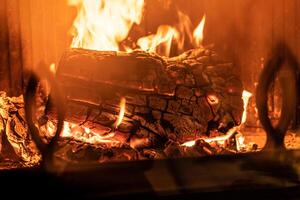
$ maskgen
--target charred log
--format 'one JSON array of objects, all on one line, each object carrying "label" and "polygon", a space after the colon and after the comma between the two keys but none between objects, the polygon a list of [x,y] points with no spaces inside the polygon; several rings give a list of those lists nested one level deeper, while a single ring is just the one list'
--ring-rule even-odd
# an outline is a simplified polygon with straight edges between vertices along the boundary
[{"label": "charred log", "polygon": [[[243,109],[241,96],[243,88],[240,80],[233,72],[233,65],[220,59],[214,50],[201,48],[191,50],[177,57],[169,58],[163,58],[155,54],[138,51],[129,53],[119,52],[103,52],[80,49],[71,49],[65,52],[61,60],[56,74],[67,100],[67,116],[66,120],[78,124],[84,124],[93,127],[100,125],[114,129],[120,108],[119,104],[121,96],[126,98],[126,109],[125,116],[118,130],[122,132],[129,133],[136,138],[147,138],[142,145],[150,147],[162,146],[170,139],[180,142],[195,138],[214,129],[218,129],[225,132],[234,125],[239,124]],[[216,126],[209,126],[216,123]]]}]

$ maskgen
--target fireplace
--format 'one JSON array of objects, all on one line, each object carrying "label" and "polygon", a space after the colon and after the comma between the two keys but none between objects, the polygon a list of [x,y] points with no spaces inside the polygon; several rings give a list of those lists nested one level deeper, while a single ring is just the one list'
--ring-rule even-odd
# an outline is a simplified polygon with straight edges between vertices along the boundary
[{"label": "fireplace", "polygon": [[[93,0],[38,1],[34,0],[18,1],[4,0],[0,23],[4,31],[0,36],[2,53],[0,70],[2,75],[0,98],[1,105],[0,174],[7,182],[5,188],[9,188],[15,178],[25,184],[30,175],[35,181],[50,180],[51,184],[46,187],[34,184],[41,191],[50,192],[51,185],[56,183],[54,196],[60,192],[68,197],[97,198],[148,195],[158,197],[175,197],[200,195],[210,198],[215,194],[247,192],[259,191],[284,194],[286,190],[294,194],[299,185],[299,172],[298,168],[300,139],[299,132],[299,87],[300,23],[297,11],[300,5],[296,0],[265,1],[203,0],[115,0]],[[25,193],[29,186],[21,186]]]}]

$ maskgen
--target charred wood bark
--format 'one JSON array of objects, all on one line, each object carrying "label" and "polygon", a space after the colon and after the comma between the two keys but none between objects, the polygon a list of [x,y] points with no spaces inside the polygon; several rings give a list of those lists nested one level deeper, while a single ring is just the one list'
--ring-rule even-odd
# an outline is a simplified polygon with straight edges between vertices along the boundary
[{"label": "charred wood bark", "polygon": [[243,88],[240,79],[232,73],[233,65],[220,59],[216,52],[211,49],[200,48],[191,50],[177,57],[169,58],[163,58],[155,54],[138,51],[129,53],[119,52],[104,52],[80,49],[71,49],[66,51],[61,60],[56,74],[67,100],[67,120],[75,123],[95,125],[100,124],[112,128],[117,119],[120,108],[119,104],[121,96],[126,98],[126,110],[124,119],[118,129],[124,132],[128,132],[141,138],[149,138],[149,146],[162,145],[171,138],[179,142],[194,138],[205,133],[209,133],[213,129],[226,130],[234,125],[239,124],[243,109],[241,96]]}]

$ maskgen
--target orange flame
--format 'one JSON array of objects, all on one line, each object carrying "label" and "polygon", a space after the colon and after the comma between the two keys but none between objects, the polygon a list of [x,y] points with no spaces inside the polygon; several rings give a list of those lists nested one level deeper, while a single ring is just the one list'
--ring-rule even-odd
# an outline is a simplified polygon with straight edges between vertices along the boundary
[{"label": "orange flame", "polygon": [[245,136],[244,138],[243,134],[239,133],[235,135],[236,145],[237,152],[238,150],[239,152],[246,148],[245,140]]},{"label": "orange flame", "polygon": [[[246,122],[247,114],[247,109],[249,100],[252,96],[253,95],[249,92],[245,90],[244,90],[242,94],[243,104],[244,111],[243,111],[241,123],[239,126],[236,126],[230,129],[225,135],[209,138],[199,138],[197,139],[202,139],[206,142],[208,143],[215,142],[222,143],[229,139],[235,132],[238,132],[238,133],[236,136],[236,147],[238,151],[240,151],[246,146],[244,142],[245,140],[244,136],[239,132],[238,131],[240,130],[242,125]],[[182,146],[191,147],[195,145],[197,138],[196,140],[188,141],[182,144]],[[210,96],[209,100],[217,98],[217,97],[213,96]],[[214,98],[211,97],[216,97]]]},{"label": "orange flame", "polygon": [[243,112],[241,121],[241,125],[245,123],[247,118],[247,109],[249,100],[252,96],[252,93],[248,92],[249,91],[244,90],[242,94],[243,106],[244,111]]},{"label": "orange flame", "polygon": [[56,67],[55,63],[51,63],[49,68],[51,73],[56,74]]},{"label": "orange flame", "polygon": [[[97,132],[93,131],[90,129],[81,125],[80,125],[65,121],[64,124],[63,129],[60,136],[62,137],[69,138],[73,138],[77,140],[92,144],[102,143],[106,143],[112,145],[119,143],[119,141],[114,138],[115,134],[115,132],[110,132],[107,134],[103,134],[103,130],[102,132]],[[49,136],[53,136],[56,130],[56,125],[52,122],[50,121],[46,123],[45,129],[46,131]]]},{"label": "orange flame", "polygon": [[[216,142],[221,144],[227,140],[237,131],[237,127],[234,127],[230,129],[225,135],[219,136],[208,138],[199,138],[197,139],[202,139],[206,142],[209,143]],[[180,145],[183,145],[181,146],[191,147],[195,145],[196,141],[197,140],[193,140],[191,141],[186,142]]]},{"label": "orange flame", "polygon": [[185,34],[186,34],[190,43],[193,43],[192,28],[192,23],[188,15],[185,14],[180,11],[177,12],[179,20],[179,24],[178,24],[177,28],[180,34],[178,38],[177,43],[178,50],[184,50],[185,38]]},{"label": "orange flame", "polygon": [[120,110],[118,118],[116,122],[115,123],[115,128],[119,128],[117,127],[121,124],[124,117],[126,104],[126,100],[123,96],[120,101]]},{"label": "orange flame", "polygon": [[[120,42],[126,39],[133,24],[140,24],[142,17],[144,5],[144,0],[69,0],[69,5],[73,6],[77,6],[78,10],[77,16],[73,23],[74,30],[72,31],[73,39],[71,45],[72,48],[82,48],[96,50],[118,51]],[[152,34],[141,38],[137,40],[137,44],[143,51],[154,52],[164,56],[169,56],[173,39],[177,43],[178,50],[182,50],[184,46],[185,35],[187,34],[190,42],[196,47],[201,46],[203,38],[203,31],[205,23],[205,14],[204,16],[192,35],[192,24],[190,18],[178,10],[179,24],[173,27],[168,25],[162,25],[158,27],[156,34]],[[128,52],[132,51],[131,47],[124,46],[124,49]]]},{"label": "orange flame", "polygon": [[159,26],[156,34],[154,34],[140,38],[137,42],[137,44],[142,50],[150,52],[155,52],[161,55],[166,56],[170,55],[171,46],[173,41],[176,41],[178,50],[183,50],[185,41],[185,35],[187,35],[189,40],[194,47],[198,47],[202,45],[203,35],[203,31],[205,23],[205,14],[201,21],[194,31],[192,36],[192,24],[190,18],[182,12],[178,11],[179,23],[174,27],[166,25]]},{"label": "orange flame", "polygon": [[71,47],[76,48],[81,48],[97,50],[110,50],[119,51],[119,43],[126,38],[131,28],[134,23],[138,24],[141,22],[144,4],[144,0],[69,0],[69,5],[78,7],[78,14],[73,24],[74,29],[73,36]]},{"label": "orange flame", "polygon": [[204,27],[206,19],[206,15],[204,15],[201,21],[197,27],[194,31],[193,33],[194,41],[196,46],[201,46],[202,44],[203,39],[204,37],[203,35]]},{"label": "orange flame", "polygon": [[169,56],[171,48],[172,41],[174,37],[178,36],[178,33],[176,29],[170,26],[166,25],[160,25],[158,29],[156,34],[154,34],[140,38],[137,42],[137,44],[142,50],[150,52],[158,52],[158,46],[160,45],[164,46],[162,47],[162,51],[160,54],[165,56]]}]

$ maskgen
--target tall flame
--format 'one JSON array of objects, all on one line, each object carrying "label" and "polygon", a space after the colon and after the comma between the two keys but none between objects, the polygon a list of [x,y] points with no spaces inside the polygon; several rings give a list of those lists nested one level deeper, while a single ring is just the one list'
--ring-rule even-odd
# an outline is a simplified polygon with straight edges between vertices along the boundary
[{"label": "tall flame", "polygon": [[119,128],[117,127],[121,124],[124,117],[126,104],[126,100],[123,96],[120,101],[120,110],[118,118],[115,124],[115,128]]},{"label": "tall flame", "polygon": [[73,33],[73,38],[72,42],[71,47],[76,48],[81,48],[97,50],[119,50],[119,43],[126,38],[131,28],[134,23],[138,24],[141,22],[144,4],[144,0],[69,0],[69,5],[76,5],[78,8],[78,14],[73,24],[75,30]]},{"label": "tall flame", "polygon": [[163,46],[161,53],[160,51],[160,54],[165,56],[169,56],[171,48],[172,41],[174,37],[178,36],[178,33],[176,29],[170,26],[166,25],[162,25],[160,26],[159,26],[156,34],[154,34],[140,38],[137,42],[137,44],[142,50],[150,52],[158,52],[158,48],[160,44],[161,45]]},{"label": "tall flame", "polygon": [[204,27],[206,19],[206,15],[204,15],[201,21],[195,30],[194,29],[193,35],[194,41],[196,45],[197,46],[201,46],[202,44],[203,39],[204,37],[203,35]]},{"label": "tall flame", "polygon": [[243,106],[244,111],[243,112],[241,121],[241,125],[245,123],[247,118],[247,109],[249,100],[252,96],[252,93],[248,92],[249,91],[244,90],[242,94]]},{"label": "tall flame", "polygon": [[193,44],[192,27],[192,23],[188,15],[185,14],[180,11],[177,11],[177,15],[178,15],[179,22],[177,26],[177,28],[180,33],[178,40],[175,42],[177,42],[177,46],[178,50],[184,50],[185,38],[186,40],[185,35],[187,35],[188,39],[191,44]]}]

